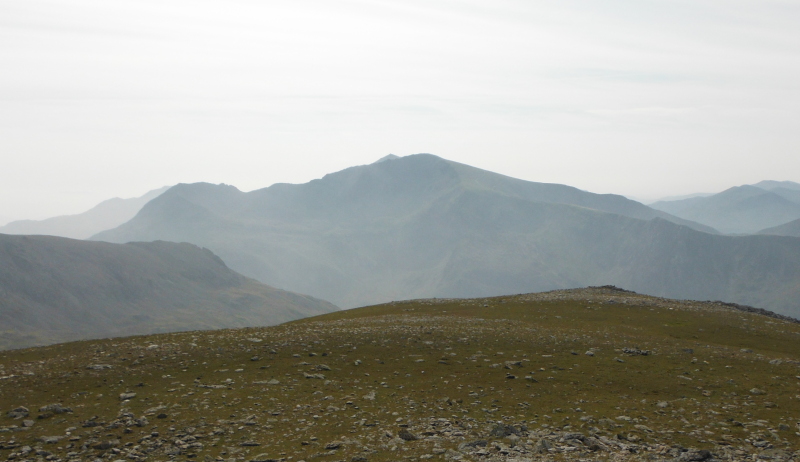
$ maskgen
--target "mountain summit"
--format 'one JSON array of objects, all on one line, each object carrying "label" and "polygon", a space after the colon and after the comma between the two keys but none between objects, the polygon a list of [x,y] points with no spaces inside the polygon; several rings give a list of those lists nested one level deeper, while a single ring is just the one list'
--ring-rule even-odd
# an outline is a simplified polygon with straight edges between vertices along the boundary
[{"label": "mountain summit", "polygon": [[737,239],[715,235],[713,229],[681,219],[620,196],[593,194],[569,186],[522,181],[423,153],[350,168],[301,185],[280,184],[247,193],[227,185],[181,184],[148,203],[134,219],[118,228],[98,234],[94,239],[118,242],[159,240],[186,241],[212,249],[237,271],[283,289],[305,293],[349,307],[407,298],[482,296],[591,285],[613,284],[656,295],[701,299],[717,299],[767,307],[783,313],[800,312],[800,301],[794,298],[800,278],[800,241],[761,236]]}]

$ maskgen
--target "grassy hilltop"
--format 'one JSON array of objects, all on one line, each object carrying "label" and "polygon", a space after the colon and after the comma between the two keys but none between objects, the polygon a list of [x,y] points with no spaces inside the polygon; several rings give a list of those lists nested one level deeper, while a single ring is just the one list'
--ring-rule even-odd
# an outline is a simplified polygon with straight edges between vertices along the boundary
[{"label": "grassy hilltop", "polygon": [[295,461],[484,460],[741,460],[756,455],[774,460],[788,460],[800,446],[797,423],[800,418],[800,324],[719,304],[666,300],[605,288],[595,288],[483,299],[406,301],[338,312],[273,327],[169,334],[79,342],[24,350],[0,352],[1,457],[17,459],[104,460],[287,460]]}]

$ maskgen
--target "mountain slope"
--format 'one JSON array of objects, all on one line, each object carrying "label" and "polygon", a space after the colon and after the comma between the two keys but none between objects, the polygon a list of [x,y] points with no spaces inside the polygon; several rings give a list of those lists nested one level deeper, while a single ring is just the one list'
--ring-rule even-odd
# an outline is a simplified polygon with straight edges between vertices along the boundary
[{"label": "mountain slope", "polygon": [[164,242],[120,244],[81,241],[47,236],[13,236],[0,234],[0,348],[13,348],[76,339],[188,330],[273,324],[337,309],[326,302],[269,287],[235,273],[210,251],[192,245]]},{"label": "mountain slope", "polygon": [[56,460],[324,461],[383,462],[423,460],[500,462],[521,461],[790,461],[800,457],[800,434],[796,433],[800,402],[797,398],[797,365],[800,361],[800,323],[744,307],[648,297],[608,286],[573,290],[478,299],[424,299],[346,310],[271,327],[181,333],[77,342],[33,349],[0,352],[1,449],[8,460],[35,460],[34,456]]},{"label": "mountain slope", "polygon": [[708,234],[658,218],[658,213],[619,196],[595,195],[559,185],[530,184],[426,155],[417,155],[348,169],[302,185],[278,185],[245,194],[231,187],[202,184],[177,186],[148,204],[132,221],[94,237],[115,242],[160,239],[191,242],[210,248],[236,270],[275,286],[329,300],[340,306],[350,307],[405,298],[484,296],[590,285],[613,284],[660,296],[726,300],[766,307],[785,313],[799,313],[800,240],[762,236],[738,238]]},{"label": "mountain slope", "polygon": [[148,201],[157,197],[170,187],[164,187],[149,192],[140,197],[128,199],[115,198],[104,201],[91,209],[80,214],[54,217],[42,220],[21,220],[12,222],[0,227],[0,233],[23,235],[49,235],[80,239],[86,239],[99,232],[117,227],[134,217]]},{"label": "mountain slope", "polygon": [[800,219],[798,219],[778,226],[762,230],[757,234],[770,235],[787,236],[800,237]]},{"label": "mountain slope", "polygon": [[705,224],[725,233],[738,234],[752,234],[762,229],[789,222],[800,217],[800,197],[794,189],[775,186],[774,191],[766,190],[755,186],[745,185],[732,188],[709,197],[699,197],[675,201],[660,201],[649,206],[685,219]]}]

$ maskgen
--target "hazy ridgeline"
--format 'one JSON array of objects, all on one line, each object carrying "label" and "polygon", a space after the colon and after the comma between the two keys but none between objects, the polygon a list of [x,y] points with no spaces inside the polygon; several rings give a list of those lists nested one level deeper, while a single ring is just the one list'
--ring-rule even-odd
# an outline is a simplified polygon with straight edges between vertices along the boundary
[{"label": "hazy ridgeline", "polygon": [[611,284],[654,295],[696,299],[717,299],[768,308],[784,314],[800,315],[800,239],[770,236],[722,236],[710,227],[673,216],[620,196],[593,194],[563,185],[535,183],[510,178],[429,155],[413,155],[350,168],[301,185],[279,184],[246,194],[229,185],[179,184],[146,205],[134,219],[115,229],[100,233],[92,239],[116,242],[163,240],[191,242],[211,249],[233,269],[274,286],[322,298],[344,307],[420,297],[473,297],[595,285]]},{"label": "hazy ridgeline", "polygon": [[800,219],[799,219],[774,227],[765,229],[759,232],[759,234],[776,235],[787,236],[800,237]]},{"label": "hazy ridgeline", "polygon": [[122,245],[45,236],[12,236],[0,234],[0,315],[0,349],[24,347],[79,339],[202,329],[270,325],[336,310],[334,306],[320,300],[272,288],[232,271],[216,256],[209,251],[187,243],[153,242]]},{"label": "hazy ridgeline", "polygon": [[[721,232],[735,234],[752,234],[769,228],[773,230],[766,234],[783,234],[782,229],[774,230],[774,228],[800,218],[800,184],[789,182],[763,181],[754,185],[737,186],[716,194],[704,197],[696,197],[680,200],[656,202],[650,206],[688,220],[693,220],[715,228]],[[796,235],[790,233],[784,235]]]},{"label": "hazy ridgeline", "polygon": [[79,214],[54,217],[42,220],[22,220],[14,221],[0,227],[0,233],[20,235],[49,235],[80,239],[86,239],[99,232],[121,225],[135,216],[147,202],[166,191],[169,186],[150,191],[140,197],[128,199],[114,198],[106,200],[87,211]]}]

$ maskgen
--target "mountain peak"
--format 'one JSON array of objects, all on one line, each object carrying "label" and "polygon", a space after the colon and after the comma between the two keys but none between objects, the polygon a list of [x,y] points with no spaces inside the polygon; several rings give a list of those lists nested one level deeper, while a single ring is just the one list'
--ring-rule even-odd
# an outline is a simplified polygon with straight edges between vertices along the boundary
[{"label": "mountain peak", "polygon": [[401,157],[393,154],[389,154],[383,157],[382,157],[373,163],[374,164],[380,163],[386,161],[392,160],[400,158]]},{"label": "mountain peak", "polygon": [[789,181],[783,181],[765,180],[760,182],[753,185],[752,186],[771,191],[778,188],[783,188],[793,190],[800,190],[800,184],[795,182]]}]

